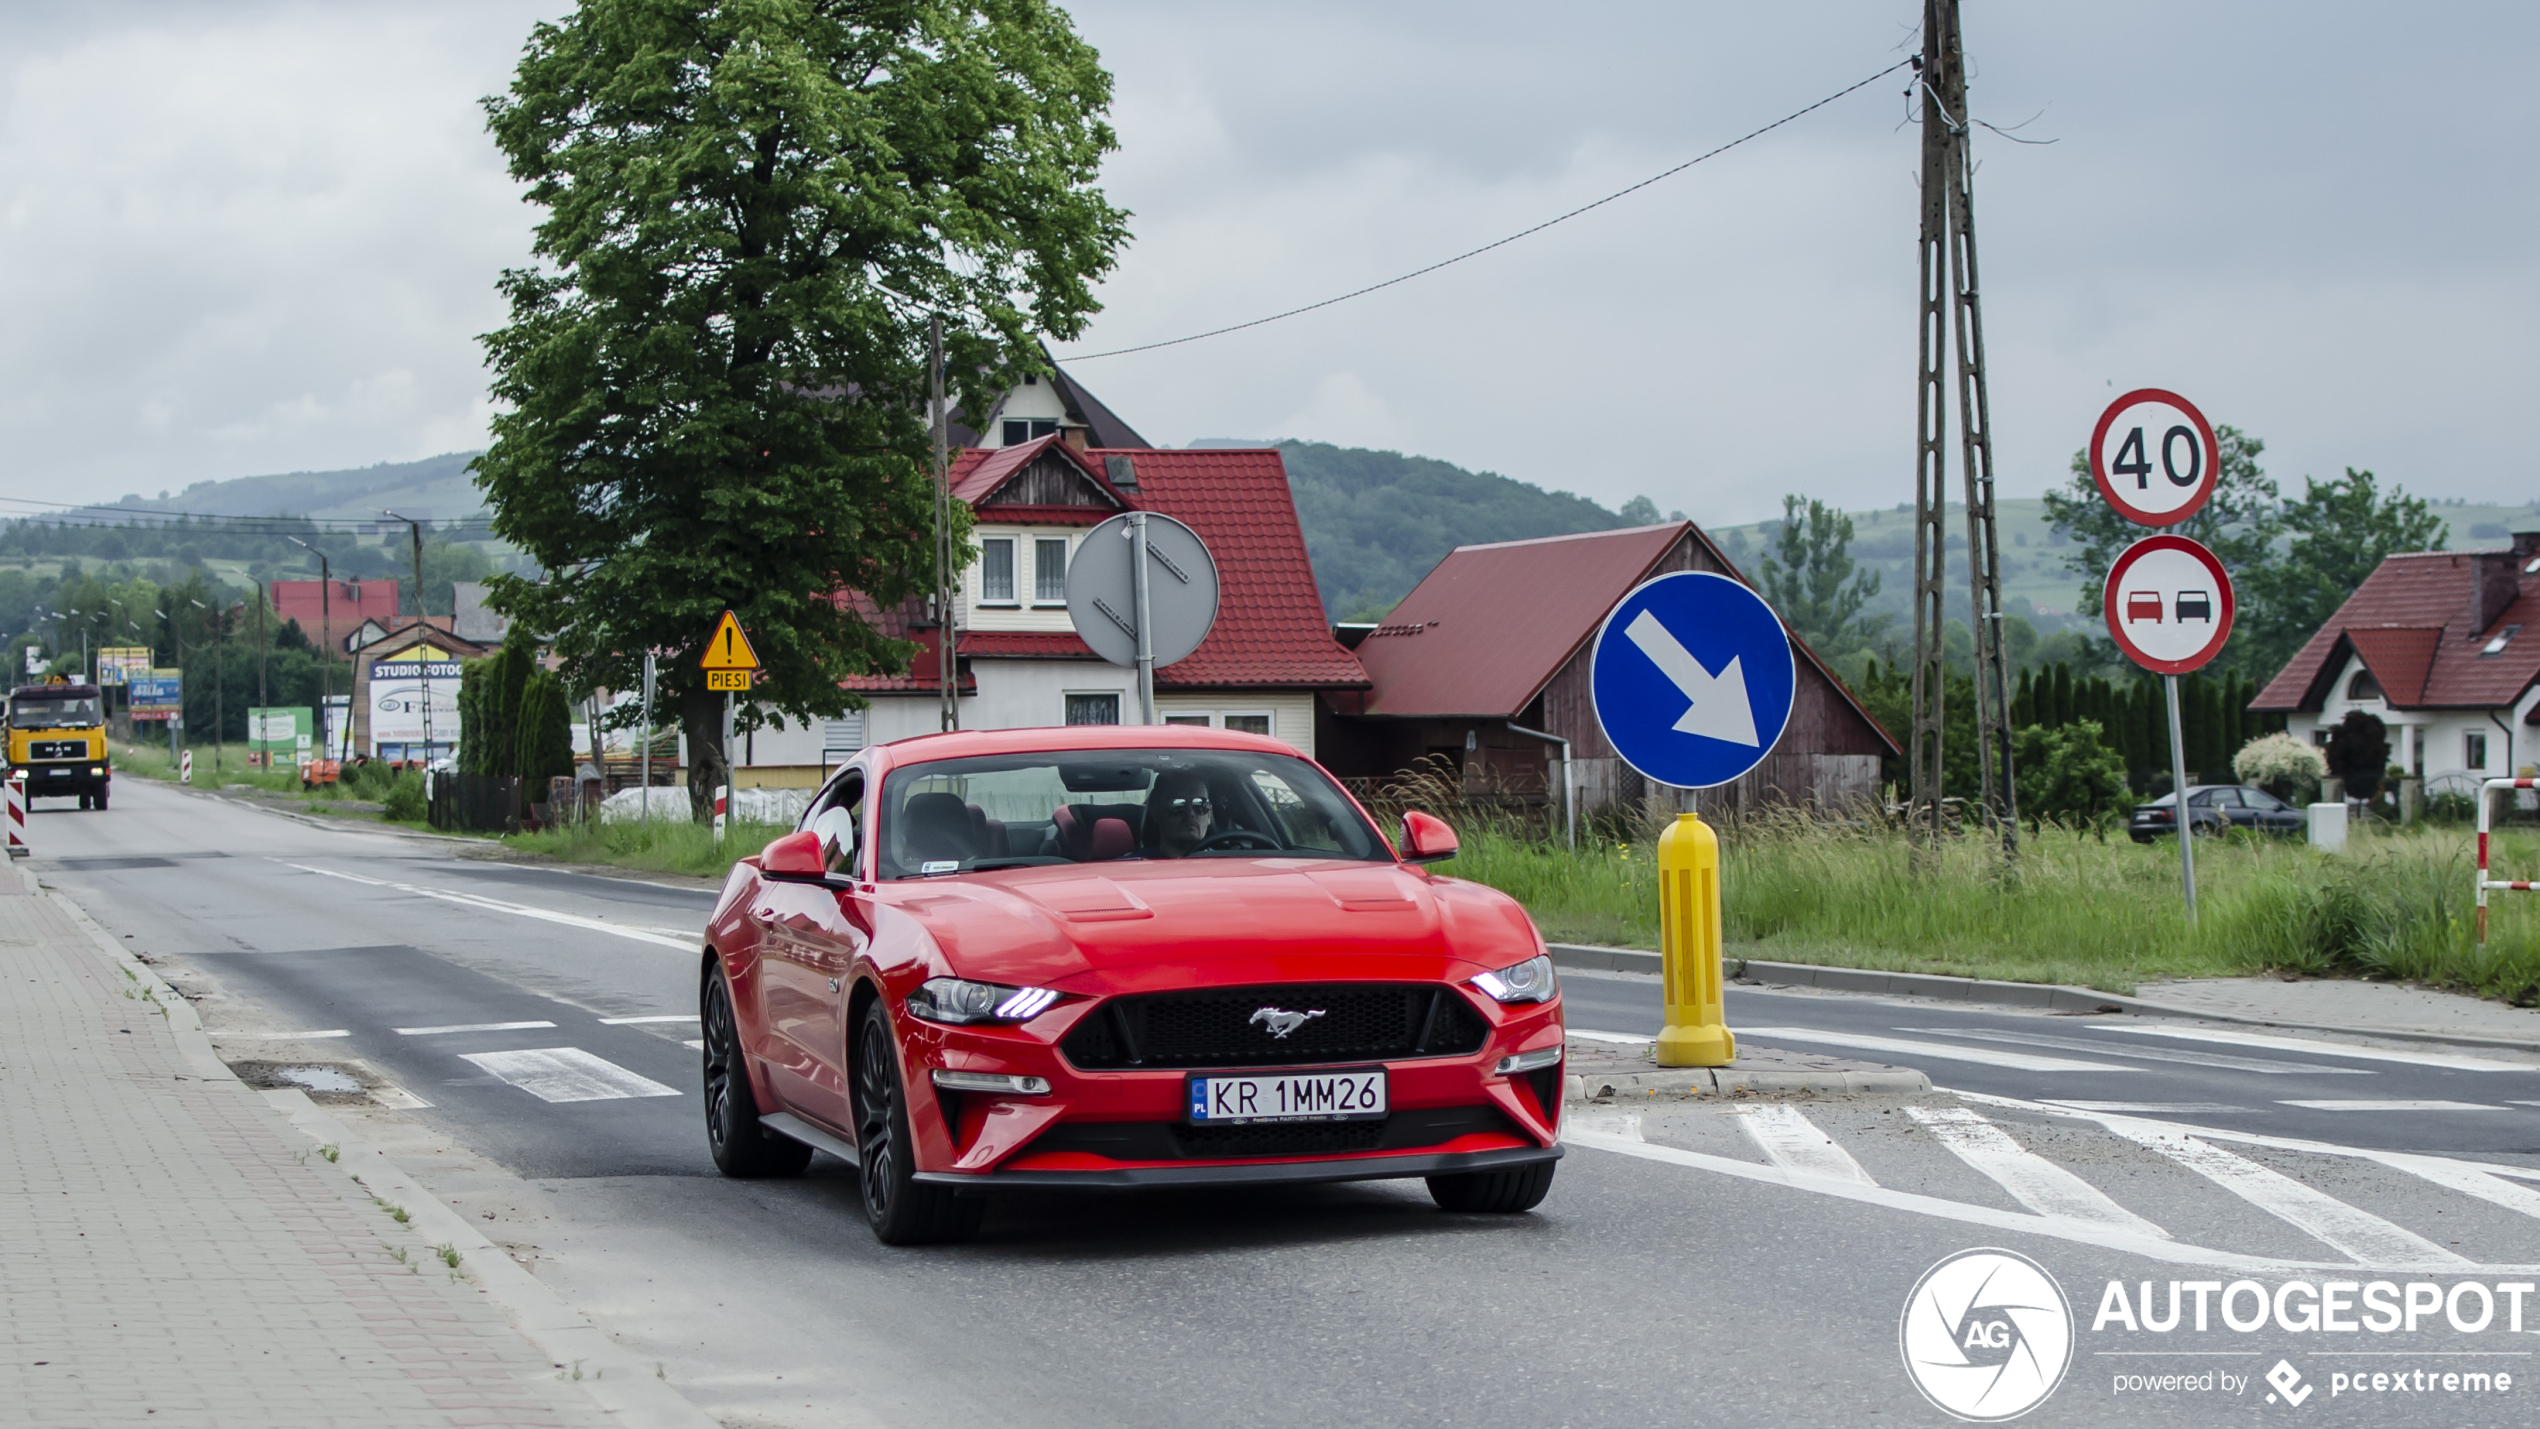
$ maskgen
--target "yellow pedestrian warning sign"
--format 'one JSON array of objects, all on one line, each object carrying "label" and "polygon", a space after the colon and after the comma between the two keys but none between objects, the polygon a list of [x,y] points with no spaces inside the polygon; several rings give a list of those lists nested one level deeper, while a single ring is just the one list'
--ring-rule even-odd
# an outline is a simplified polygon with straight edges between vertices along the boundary
[{"label": "yellow pedestrian warning sign", "polygon": [[[760,662],[733,613],[727,609],[707,642],[699,667],[710,672],[729,672],[745,675],[760,669]],[[727,688],[710,680],[709,689]],[[732,688],[748,688],[746,680]]]}]

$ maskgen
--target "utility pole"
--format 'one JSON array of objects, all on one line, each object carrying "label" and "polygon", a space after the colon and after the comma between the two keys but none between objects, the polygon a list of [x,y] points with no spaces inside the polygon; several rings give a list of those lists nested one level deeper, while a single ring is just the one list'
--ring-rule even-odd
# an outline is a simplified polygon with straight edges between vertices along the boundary
[{"label": "utility pole", "polygon": [[[321,566],[321,632],[318,652],[321,664],[322,696],[318,716],[318,748],[328,750],[331,746],[325,735],[324,724],[325,716],[331,706],[331,597],[331,572],[326,554],[299,538],[286,535],[284,539],[318,556]],[[345,724],[345,748],[349,750],[351,735],[351,707],[348,699]]]},{"label": "utility pole", "polygon": [[2000,558],[1972,208],[1970,130],[1958,0],[1925,0],[1924,52],[1918,67],[1923,129],[1921,199],[1915,619],[1910,821],[1918,840],[1935,841],[1943,827],[1943,731],[1947,673],[1944,656],[1947,367],[1954,329],[1963,481],[1968,534],[1980,808],[1998,832],[2006,855],[2017,855],[2017,805],[2008,720],[2010,689],[2002,643]]},{"label": "utility pole", "polygon": [[411,537],[417,599],[416,622],[419,629],[418,640],[424,654],[420,666],[423,740],[423,750],[420,767],[424,769],[428,789],[433,756],[433,704],[430,671],[434,650],[429,641],[429,628],[426,616],[423,557],[420,521],[383,509],[382,514],[409,524]]},{"label": "utility pole", "polygon": [[214,623],[216,653],[214,746],[216,771],[223,769],[223,745],[225,736],[225,608],[218,612],[189,597],[189,603],[206,614]]},{"label": "utility pole", "polygon": [[950,508],[941,316],[931,316],[929,329],[930,349],[930,413],[936,494],[936,606],[939,659],[940,729],[951,732],[959,727]]}]

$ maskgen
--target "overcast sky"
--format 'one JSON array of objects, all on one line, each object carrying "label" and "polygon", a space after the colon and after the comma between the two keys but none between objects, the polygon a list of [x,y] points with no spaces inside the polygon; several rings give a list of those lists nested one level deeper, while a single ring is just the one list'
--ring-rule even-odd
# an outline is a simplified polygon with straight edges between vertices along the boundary
[{"label": "overcast sky", "polygon": [[[2360,465],[2427,494],[2520,502],[2540,497],[2529,392],[2540,369],[2533,60],[2540,57],[2540,12],[2521,5],[2048,6],[1969,0],[1974,115],[2053,144],[2028,147],[1982,132],[1976,194],[1999,466],[2010,496],[2043,489],[2117,390],[2168,385],[2268,442],[2268,469],[2287,483]],[[530,220],[483,132],[477,98],[504,85],[531,20],[562,5],[508,0],[14,4],[1,17],[0,496],[94,499],[219,477],[407,459],[482,443],[486,409],[477,335],[501,321],[493,277],[524,258]],[[1911,499],[1917,144],[1898,74],[1740,150],[1518,245],[1341,308],[1170,350],[1073,364],[1070,370],[1155,442],[1296,436],[1431,455],[1617,503],[1637,492],[1719,524],[1758,519],[1794,490],[1861,507]],[[1752,5],[1542,5],[1085,0],[1071,8],[1117,78],[1121,147],[1106,176],[1135,233],[1081,353],[1169,338],[1331,296],[1504,235],[1686,159],[1901,59],[1920,1]]]}]

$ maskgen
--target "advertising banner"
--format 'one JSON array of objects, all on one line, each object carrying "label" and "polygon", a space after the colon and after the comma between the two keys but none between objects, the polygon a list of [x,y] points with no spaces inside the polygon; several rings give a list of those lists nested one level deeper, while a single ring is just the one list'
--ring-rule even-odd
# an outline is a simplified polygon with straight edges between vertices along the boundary
[{"label": "advertising banner", "polygon": [[95,652],[94,661],[97,683],[102,686],[129,685],[133,676],[149,674],[152,668],[152,651],[147,647],[101,647]]},{"label": "advertising banner", "polygon": [[180,717],[182,701],[182,670],[175,668],[159,668],[127,673],[131,717],[137,721],[162,721]]},{"label": "advertising banner", "polygon": [[370,663],[368,688],[370,753],[379,758],[408,758],[419,752],[426,737],[425,714],[427,691],[430,704],[430,739],[435,752],[455,749],[461,734],[457,703],[462,669],[459,661],[380,660]]},{"label": "advertising banner", "polygon": [[248,731],[249,762],[253,765],[294,768],[313,756],[315,741],[315,712],[309,707],[255,707],[250,709]]}]

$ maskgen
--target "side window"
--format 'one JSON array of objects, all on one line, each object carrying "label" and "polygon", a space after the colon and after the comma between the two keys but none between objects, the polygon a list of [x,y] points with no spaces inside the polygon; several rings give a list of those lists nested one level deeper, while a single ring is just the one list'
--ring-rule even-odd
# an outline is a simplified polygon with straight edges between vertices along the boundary
[{"label": "side window", "polygon": [[819,834],[828,866],[834,872],[851,874],[862,842],[862,801],[865,781],[861,770],[853,770],[834,782],[807,814],[803,827]]}]

